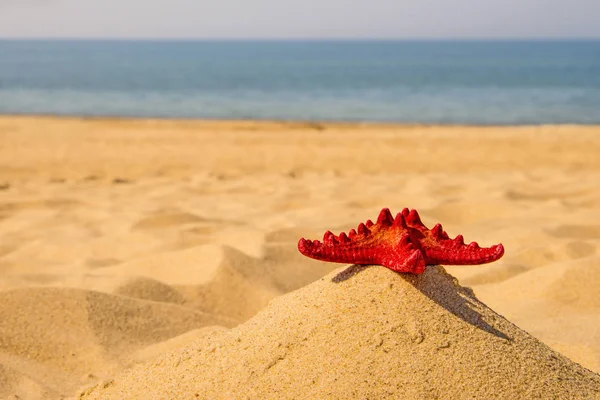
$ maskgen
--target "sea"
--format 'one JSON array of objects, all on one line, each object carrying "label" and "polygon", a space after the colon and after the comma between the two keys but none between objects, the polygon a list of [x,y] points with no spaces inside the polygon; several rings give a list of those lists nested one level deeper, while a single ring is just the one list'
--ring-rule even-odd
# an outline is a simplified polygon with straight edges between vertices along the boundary
[{"label": "sea", "polygon": [[194,41],[131,40],[0,40],[0,114],[221,119],[384,122],[416,124],[518,125],[529,124],[600,124],[600,40],[423,41],[331,40],[263,40],[259,41],[231,40]]}]

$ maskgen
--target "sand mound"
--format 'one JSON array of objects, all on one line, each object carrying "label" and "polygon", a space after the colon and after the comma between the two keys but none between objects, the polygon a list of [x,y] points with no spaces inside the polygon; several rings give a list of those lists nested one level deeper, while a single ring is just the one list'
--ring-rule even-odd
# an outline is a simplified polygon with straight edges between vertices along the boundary
[{"label": "sand mound", "polygon": [[145,277],[133,277],[126,280],[125,283],[115,289],[115,294],[140,299],[167,303],[184,304],[186,300],[176,289],[159,281]]},{"label": "sand mound", "polygon": [[186,300],[186,305],[195,309],[229,317],[241,323],[254,315],[268,305],[269,301],[278,296],[306,285],[318,279],[335,267],[333,264],[319,263],[300,255],[294,242],[284,247],[280,246],[265,246],[263,255],[259,258],[252,257],[237,249],[226,245],[220,245],[218,264],[215,268],[210,281],[200,285],[180,285],[176,288],[182,293]]},{"label": "sand mound", "polygon": [[221,261],[215,269],[214,275],[210,281],[202,285],[196,285],[178,286],[179,291],[186,297],[188,307],[229,317],[239,322],[245,321],[267,305],[270,300],[283,293],[273,286],[272,281],[258,259],[251,257],[236,249],[223,245],[221,249]]},{"label": "sand mound", "polygon": [[595,311],[600,308],[600,297],[597,292],[600,281],[600,256],[589,257],[589,258],[574,260],[564,264],[562,274],[545,290],[544,297],[574,307],[585,310]]},{"label": "sand mound", "polygon": [[53,288],[29,288],[0,292],[0,375],[0,398],[3,391],[31,398],[32,386],[18,382],[40,382],[39,394],[49,393],[54,398],[62,394],[71,393],[82,385],[92,383],[100,377],[106,377],[123,367],[131,365],[131,354],[148,346],[169,339],[195,329],[217,325],[233,325],[229,319],[192,310],[178,305],[137,299],[81,289]]},{"label": "sand mound", "polygon": [[486,398],[590,398],[600,396],[600,377],[552,350],[493,311],[476,299],[470,290],[462,287],[440,267],[429,267],[422,276],[400,275],[381,267],[351,267],[339,270],[304,288],[273,300],[267,308],[246,323],[226,332],[217,331],[198,345],[194,344],[146,364],[139,365],[115,380],[88,390],[84,398],[261,398]]},{"label": "sand mound", "polygon": [[502,307],[504,314],[512,321],[553,348],[572,357],[584,366],[595,371],[600,371],[600,331],[598,327],[598,310],[600,306],[600,298],[597,293],[600,282],[600,256],[593,256],[552,264],[531,270],[501,282],[479,286],[477,290],[478,295],[492,307]]},{"label": "sand mound", "polygon": [[[0,398],[14,400],[25,399],[29,400],[63,398],[60,391],[55,391],[50,389],[41,383],[36,379],[35,374],[39,376],[44,376],[45,378],[54,377],[52,374],[39,375],[40,371],[25,369],[21,371],[12,369],[0,364]],[[18,392],[19,395],[13,394]]]}]

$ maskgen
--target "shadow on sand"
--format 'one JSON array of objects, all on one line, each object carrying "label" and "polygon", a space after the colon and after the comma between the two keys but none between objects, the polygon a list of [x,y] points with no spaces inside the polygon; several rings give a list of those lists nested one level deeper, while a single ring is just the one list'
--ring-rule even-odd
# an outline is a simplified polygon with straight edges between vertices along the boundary
[{"label": "shadow on sand", "polygon": [[[398,275],[434,302],[456,316],[473,326],[484,331],[506,340],[510,341],[513,339],[494,327],[484,320],[480,311],[488,307],[476,298],[472,290],[468,288],[460,286],[455,278],[445,272],[444,268],[440,266],[428,266],[423,274],[419,275],[403,273],[398,273]],[[359,265],[351,265],[332,278],[332,282],[337,283],[343,282],[369,268],[379,266]]]}]

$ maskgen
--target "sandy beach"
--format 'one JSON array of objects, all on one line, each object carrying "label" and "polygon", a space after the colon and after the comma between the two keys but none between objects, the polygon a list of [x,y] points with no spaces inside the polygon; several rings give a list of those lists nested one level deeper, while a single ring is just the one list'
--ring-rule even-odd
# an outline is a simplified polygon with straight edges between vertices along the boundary
[{"label": "sandy beach", "polygon": [[[94,119],[0,116],[0,399],[224,398],[599,398],[600,392],[600,126],[474,127],[280,122]],[[383,206],[397,213],[405,207],[417,209],[426,225],[442,224],[451,237],[461,234],[485,247],[502,242],[507,252],[498,262],[477,266],[431,266],[420,276],[398,274],[379,266],[361,267],[321,262],[303,257],[296,248],[300,237],[321,239],[326,229],[338,233],[376,216]]]}]

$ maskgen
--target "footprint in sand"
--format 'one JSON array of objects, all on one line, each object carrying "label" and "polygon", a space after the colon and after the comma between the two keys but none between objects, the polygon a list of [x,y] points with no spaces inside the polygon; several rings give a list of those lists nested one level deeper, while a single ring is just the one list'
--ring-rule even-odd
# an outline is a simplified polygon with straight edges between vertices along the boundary
[{"label": "footprint in sand", "polygon": [[116,259],[112,258],[102,258],[100,259],[90,259],[86,261],[86,264],[89,268],[94,269],[108,267],[120,263],[120,261]]},{"label": "footprint in sand", "polygon": [[504,194],[505,197],[510,200],[520,201],[523,200],[535,201],[556,200],[558,199],[563,200],[586,195],[590,193],[590,191],[586,189],[587,190],[582,190],[572,191],[564,193],[551,192],[537,191],[532,191],[528,192],[515,190],[507,190]]},{"label": "footprint in sand", "polygon": [[210,220],[191,213],[176,211],[171,212],[158,212],[148,217],[140,219],[138,222],[133,225],[132,230],[143,230],[166,229],[179,226],[181,225],[205,222],[210,222]]},{"label": "footprint in sand", "polygon": [[130,184],[134,183],[134,181],[129,179],[121,178],[116,178],[111,182],[114,184]]},{"label": "footprint in sand", "polygon": [[589,239],[600,239],[600,225],[561,225],[554,229],[547,230],[547,233],[553,237],[562,238]]}]

